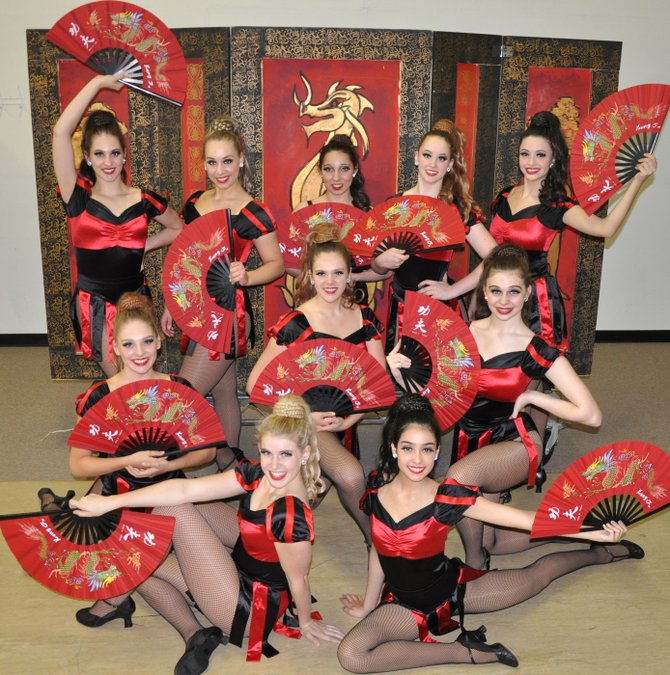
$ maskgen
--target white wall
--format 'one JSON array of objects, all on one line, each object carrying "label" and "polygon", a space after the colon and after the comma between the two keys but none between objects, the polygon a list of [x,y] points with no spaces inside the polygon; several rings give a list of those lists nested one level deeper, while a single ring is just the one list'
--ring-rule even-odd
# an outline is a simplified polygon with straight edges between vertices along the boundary
[{"label": "white wall", "polygon": [[[342,0],[325,3],[303,0],[252,0],[233,2],[229,0],[135,0],[138,4],[155,13],[170,27],[243,26],[319,26],[434,30],[511,35],[623,41],[620,88],[646,82],[670,82],[670,45],[666,34],[670,21],[670,5],[653,0],[564,0],[558,3],[539,0],[425,0],[421,3],[393,3],[386,0]],[[4,4],[0,33],[0,116],[0,203],[5,205],[0,223],[0,333],[46,333],[35,179],[40,180],[50,166],[50,148],[42,149],[34,166],[25,35],[26,29],[46,29],[79,3],[75,0],[31,0]],[[670,249],[670,227],[665,221],[670,171],[670,130],[666,130],[656,149],[660,167],[652,185],[645,190],[617,240],[607,242],[597,328],[601,330],[670,330],[670,294],[668,254]]]}]

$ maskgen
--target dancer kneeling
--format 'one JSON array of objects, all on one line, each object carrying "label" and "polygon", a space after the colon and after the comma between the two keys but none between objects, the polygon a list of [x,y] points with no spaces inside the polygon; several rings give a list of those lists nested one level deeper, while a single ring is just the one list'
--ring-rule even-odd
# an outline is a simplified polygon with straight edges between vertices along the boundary
[{"label": "dancer kneeling", "polygon": [[[587,549],[548,554],[523,569],[485,571],[475,570],[443,553],[449,529],[464,516],[502,526],[531,530],[535,513],[492,502],[481,497],[478,488],[463,485],[447,477],[441,485],[430,477],[439,454],[440,431],[427,398],[408,394],[391,408],[384,429],[378,469],[371,474],[363,508],[370,516],[374,548],[370,553],[369,576],[365,596],[346,595],[341,598],[346,613],[364,619],[346,635],[338,648],[338,658],[343,668],[356,673],[381,672],[438,664],[499,662],[512,666],[518,665],[516,657],[500,643],[486,644],[484,626],[475,631],[462,631],[455,641],[448,643],[432,641],[428,633],[443,634],[460,627],[451,615],[469,613],[490,612],[515,605],[536,595],[557,578],[586,566],[643,557],[644,551],[633,543],[620,540],[627,528],[621,523],[610,522],[601,530],[573,535],[572,539],[590,539],[597,543]],[[390,591],[377,607],[384,582],[388,584]]]},{"label": "dancer kneeling", "polygon": [[[270,632],[293,601],[300,631],[283,626],[282,632],[292,637],[303,635],[317,646],[322,641],[338,642],[343,635],[338,629],[311,617],[311,595],[308,577],[311,561],[311,545],[314,535],[312,514],[308,504],[321,488],[318,451],[311,414],[306,404],[298,396],[286,396],[278,400],[271,415],[261,422],[258,433],[260,464],[244,459],[237,468],[224,473],[188,480],[173,480],[124,494],[105,497],[94,495],[70,502],[77,516],[97,516],[117,508],[159,506],[172,508],[155,509],[154,513],[174,516],[176,520],[173,538],[174,552],[139,589],[144,598],[178,630],[186,642],[186,650],[175,670],[176,675],[190,675],[205,672],[211,653],[229,634],[231,642],[240,646],[249,620],[248,660],[259,660],[261,655],[272,656],[277,651],[266,641]],[[204,629],[192,613],[191,598],[214,626]],[[242,494],[239,513],[218,500]],[[196,505],[192,502],[210,502]]]}]

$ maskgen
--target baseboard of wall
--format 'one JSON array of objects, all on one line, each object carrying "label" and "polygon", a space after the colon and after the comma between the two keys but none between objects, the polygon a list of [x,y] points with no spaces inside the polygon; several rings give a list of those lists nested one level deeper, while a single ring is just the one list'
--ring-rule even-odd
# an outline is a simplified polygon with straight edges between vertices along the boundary
[{"label": "baseboard of wall", "polygon": [[11,346],[28,347],[35,346],[44,347],[48,346],[48,338],[47,334],[0,334],[0,346]]},{"label": "baseboard of wall", "polygon": [[595,339],[596,343],[620,343],[655,342],[666,342],[670,341],[670,330],[652,330],[646,331],[640,330],[638,331],[596,331],[596,335]]}]

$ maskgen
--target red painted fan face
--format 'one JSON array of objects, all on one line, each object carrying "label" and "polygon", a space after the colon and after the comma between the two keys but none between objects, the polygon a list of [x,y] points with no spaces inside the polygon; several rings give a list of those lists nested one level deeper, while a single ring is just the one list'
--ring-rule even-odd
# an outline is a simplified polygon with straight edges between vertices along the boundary
[{"label": "red painted fan face", "polygon": [[205,157],[205,170],[208,178],[216,189],[224,190],[234,187],[239,186],[239,178],[240,164],[243,159],[232,140],[223,139],[221,140],[211,140],[206,143],[204,151]]},{"label": "red painted fan face", "polygon": [[521,314],[524,303],[530,292],[530,288],[525,288],[523,278],[517,271],[500,271],[492,270],[486,282],[484,289],[484,296],[493,317],[506,321]]},{"label": "red painted fan face", "polygon": [[315,292],[319,298],[327,302],[338,302],[345,290],[350,275],[350,271],[344,258],[338,252],[324,252],[319,254],[315,257],[313,267],[311,271],[311,279],[313,280]]},{"label": "red painted fan face", "polygon": [[441,187],[443,179],[447,172],[451,170],[453,165],[453,159],[451,155],[451,150],[446,140],[438,136],[427,136],[415,154],[415,160],[418,165],[418,177],[420,185]]},{"label": "red painted fan face", "polygon": [[546,177],[553,160],[553,153],[549,141],[544,138],[536,136],[530,136],[523,139],[519,149],[519,168],[526,182],[536,182],[539,186]]},{"label": "red painted fan face", "polygon": [[267,434],[260,441],[259,446],[260,464],[264,474],[274,489],[288,489],[295,481],[299,481],[302,486],[303,483],[301,473],[301,463],[303,459],[308,460],[310,453],[310,448],[300,449],[296,443],[286,436]]},{"label": "red painted fan face", "polygon": [[124,368],[129,374],[133,375],[138,379],[143,379],[152,376],[154,372],[153,368],[161,345],[160,337],[155,334],[150,324],[137,318],[125,323],[118,332],[114,341],[114,351],[122,360]]},{"label": "red painted fan face", "polygon": [[345,152],[337,151],[330,151],[325,156],[320,171],[322,180],[326,191],[324,196],[329,201],[350,203],[351,198],[350,189],[355,173],[354,167],[349,157]]},{"label": "red painted fan face", "polygon": [[124,151],[116,137],[110,134],[104,133],[99,133],[92,137],[90,151],[86,158],[91,164],[97,180],[109,182],[113,182],[121,179],[121,173],[124,165],[125,157]]},{"label": "red painted fan face", "polygon": [[398,440],[397,446],[392,444],[393,451],[397,456],[398,468],[403,477],[413,482],[419,482],[428,476],[434,468],[439,451],[439,446],[432,430],[426,427],[412,424],[406,427]]}]

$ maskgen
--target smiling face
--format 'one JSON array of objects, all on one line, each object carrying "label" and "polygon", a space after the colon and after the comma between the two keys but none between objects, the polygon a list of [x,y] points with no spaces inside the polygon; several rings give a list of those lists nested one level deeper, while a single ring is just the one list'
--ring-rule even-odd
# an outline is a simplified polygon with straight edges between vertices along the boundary
[{"label": "smiling face", "polygon": [[294,481],[302,482],[301,469],[303,458],[306,462],[309,457],[311,450],[309,446],[303,449],[299,448],[297,444],[287,436],[266,434],[260,439],[259,446],[260,464],[263,472],[274,489],[288,489]]},{"label": "smiling face", "polygon": [[502,320],[507,320],[520,314],[523,308],[524,303],[530,293],[530,287],[525,287],[522,275],[516,271],[504,271],[492,270],[484,286],[484,298],[492,315]]},{"label": "smiling face", "polygon": [[336,251],[318,253],[314,259],[310,275],[316,295],[327,302],[336,302],[340,300],[346,288],[350,275],[350,270],[345,259]]},{"label": "smiling face", "polygon": [[417,482],[429,476],[434,468],[439,451],[439,446],[433,430],[428,427],[410,423],[401,433],[397,443],[392,445],[392,452],[397,455],[398,472],[411,481]]},{"label": "smiling face", "polygon": [[553,154],[550,143],[547,139],[537,136],[528,136],[522,140],[519,149],[519,167],[522,174],[527,182],[541,182],[546,178],[553,160]]},{"label": "smiling face", "polygon": [[216,189],[224,190],[239,184],[240,163],[243,161],[243,156],[238,151],[233,141],[226,139],[220,140],[211,140],[206,143],[204,149],[204,165],[207,176]]},{"label": "smiling face", "polygon": [[333,202],[344,197],[349,196],[351,185],[356,172],[355,168],[348,154],[344,152],[335,150],[326,153],[323,158],[320,170],[321,177],[326,191],[326,197]]},{"label": "smiling face", "polygon": [[453,166],[453,159],[451,155],[451,149],[445,139],[440,136],[434,135],[427,135],[415,155],[415,161],[418,166],[418,175],[419,179],[427,184],[441,184],[447,172],[451,170]]},{"label": "smiling face", "polygon": [[125,157],[124,151],[118,139],[114,135],[106,133],[98,133],[91,138],[91,146],[89,152],[85,154],[86,160],[90,162],[97,179],[110,182],[121,179],[121,173],[123,169]]},{"label": "smiling face", "polygon": [[123,324],[117,331],[113,344],[114,351],[121,359],[125,370],[132,376],[141,379],[151,376],[161,342],[160,337],[156,335],[151,324],[139,319],[131,319]]}]

